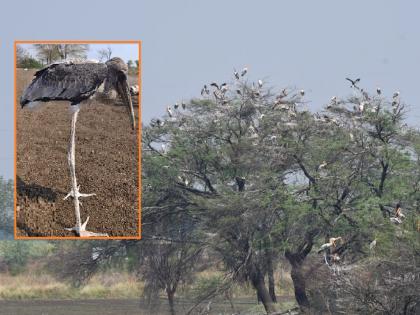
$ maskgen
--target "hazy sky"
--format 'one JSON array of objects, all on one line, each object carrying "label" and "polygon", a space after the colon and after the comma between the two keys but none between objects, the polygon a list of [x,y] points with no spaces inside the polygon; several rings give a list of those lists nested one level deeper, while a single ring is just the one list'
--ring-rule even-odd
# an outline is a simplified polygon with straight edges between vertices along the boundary
[{"label": "hazy sky", "polygon": [[120,1],[115,2],[75,0],[60,7],[59,2],[51,0],[37,1],[22,1],[4,3],[0,15],[0,96],[2,111],[0,118],[0,173],[11,178],[13,167],[12,161],[13,143],[12,137],[13,119],[13,40],[49,39],[142,40],[143,117],[146,122],[156,115],[163,114],[166,106],[180,100],[198,96],[202,85],[209,82],[230,80],[233,68],[249,67],[249,79],[256,80],[263,77],[272,86],[280,87],[291,86],[305,89],[312,108],[317,109],[334,95],[345,96],[350,93],[348,82],[343,79],[347,76],[362,78],[361,85],[366,89],[375,90],[377,86],[381,87],[385,95],[391,95],[396,90],[400,90],[402,99],[413,107],[408,123],[419,125],[420,109],[417,78],[420,68],[420,25],[418,17],[420,2],[415,0],[397,1],[386,0],[320,1],[275,0],[269,1],[222,0],[202,1],[195,0],[141,1]]}]

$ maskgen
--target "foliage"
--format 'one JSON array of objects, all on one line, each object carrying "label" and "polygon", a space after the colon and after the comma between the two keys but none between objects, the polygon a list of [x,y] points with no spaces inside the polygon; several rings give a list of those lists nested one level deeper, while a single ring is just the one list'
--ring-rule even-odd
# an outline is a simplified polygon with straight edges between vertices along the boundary
[{"label": "foliage", "polygon": [[55,61],[60,60],[64,60],[72,58],[75,59],[86,59],[87,55],[87,51],[89,50],[89,45],[85,44],[34,44],[34,48],[36,49],[37,53],[37,57],[45,64],[50,64]]},{"label": "foliage", "polygon": [[13,180],[6,180],[0,177],[0,237],[7,239],[11,238],[13,234],[13,204],[14,206],[13,197]]}]

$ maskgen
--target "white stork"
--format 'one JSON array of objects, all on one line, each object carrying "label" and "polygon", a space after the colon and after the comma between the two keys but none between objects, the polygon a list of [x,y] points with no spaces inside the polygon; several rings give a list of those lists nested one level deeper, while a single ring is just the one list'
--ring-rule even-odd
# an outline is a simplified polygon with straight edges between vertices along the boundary
[{"label": "white stork", "polygon": [[166,110],[170,118],[171,117],[172,119],[173,115],[173,112],[170,106],[167,106]]}]

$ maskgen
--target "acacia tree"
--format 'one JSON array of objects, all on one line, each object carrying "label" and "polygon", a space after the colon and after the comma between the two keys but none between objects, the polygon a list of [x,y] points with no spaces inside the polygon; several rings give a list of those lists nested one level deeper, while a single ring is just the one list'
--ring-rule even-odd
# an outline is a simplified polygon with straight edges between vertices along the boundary
[{"label": "acacia tree", "polygon": [[203,92],[206,96],[201,100],[193,100],[188,104],[186,110],[179,110],[174,113],[169,109],[169,115],[163,124],[161,119],[154,121],[152,128],[145,128],[143,143],[150,151],[155,159],[162,161],[162,168],[173,174],[173,184],[179,188],[194,205],[193,209],[203,229],[212,237],[206,241],[213,243],[213,249],[222,257],[227,270],[235,281],[249,281],[255,289],[267,312],[272,313],[276,311],[274,304],[273,277],[269,277],[270,289],[266,285],[265,276],[273,271],[274,245],[272,235],[273,229],[280,220],[285,210],[281,205],[288,197],[285,191],[288,169],[293,161],[287,153],[287,145],[279,145],[276,139],[290,132],[291,120],[294,112],[277,108],[279,106],[293,107],[302,98],[298,95],[284,96],[276,99],[271,92],[238,80],[228,89],[223,85],[214,89],[212,96],[205,86]]},{"label": "acacia tree", "polygon": [[98,53],[98,58],[100,62],[105,62],[111,59],[113,52],[111,46],[107,46],[107,48],[103,48],[98,50],[97,55]]},{"label": "acacia tree", "polygon": [[311,305],[306,293],[303,264],[315,244],[330,237],[342,235],[345,243],[336,251],[352,262],[365,255],[364,248],[368,240],[373,240],[375,233],[371,226],[391,225],[388,216],[378,221],[375,202],[383,213],[386,203],[393,204],[406,193],[410,184],[403,180],[414,168],[404,152],[410,146],[403,125],[403,106],[396,98],[392,103],[381,97],[370,96],[358,87],[354,87],[353,96],[345,100],[333,99],[322,113],[311,114],[303,106],[304,92],[292,94],[285,90],[275,94],[259,85],[239,80],[227,85],[212,84],[212,90],[205,86],[202,92],[203,98],[192,100],[185,110],[168,108],[168,117],[155,120],[150,128],[145,129],[143,142],[151,154],[172,177],[172,184],[184,192],[184,197],[193,203],[205,230],[213,236],[214,248],[223,258],[227,270],[234,273],[236,281],[249,281],[255,288],[268,313],[275,312],[274,300],[270,295],[265,282],[271,255],[283,251],[291,265],[296,299],[302,309],[307,309]]},{"label": "acacia tree", "polygon": [[86,59],[89,48],[89,44],[34,44],[35,50],[36,48],[38,58],[47,64],[51,63],[58,60],[65,60],[69,58]]},{"label": "acacia tree", "polygon": [[[190,279],[195,270],[194,265],[204,250],[211,249],[215,256],[223,262],[225,276],[220,286],[203,295],[203,299],[210,299],[228,289],[233,282],[250,283],[268,314],[276,313],[273,273],[277,256],[284,255],[290,264],[296,300],[302,310],[307,311],[314,307],[307,289],[308,277],[321,266],[330,265],[332,253],[340,256],[341,262],[349,267],[370,258],[367,248],[372,239],[377,239],[383,255],[391,253],[390,249],[405,241],[399,236],[415,231],[419,202],[419,133],[403,126],[404,107],[397,97],[389,102],[379,94],[372,96],[357,87],[353,87],[352,96],[345,99],[333,98],[320,113],[312,113],[305,109],[304,92],[295,93],[286,89],[277,92],[264,87],[262,83],[249,83],[241,77],[228,84],[212,84],[203,88],[202,97],[167,109],[167,115],[143,127],[142,151],[143,173],[143,241],[112,243],[93,260],[95,264],[110,257],[120,257],[131,250],[138,254],[135,266],[153,292],[165,290],[173,314],[175,292],[180,282]],[[397,203],[403,203],[406,218],[400,226],[390,222],[389,215]],[[342,236],[343,242],[320,255],[312,250],[332,237]],[[92,261],[90,248],[85,253],[83,262]]]}]

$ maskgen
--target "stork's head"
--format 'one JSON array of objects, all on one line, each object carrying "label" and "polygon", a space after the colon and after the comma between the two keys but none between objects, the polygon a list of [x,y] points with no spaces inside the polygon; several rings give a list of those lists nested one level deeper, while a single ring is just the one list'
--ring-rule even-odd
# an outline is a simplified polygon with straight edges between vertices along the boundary
[{"label": "stork's head", "polygon": [[108,79],[120,96],[127,107],[130,117],[133,129],[135,129],[136,124],[135,123],[134,111],[129,88],[127,76],[128,74],[128,67],[122,59],[118,57],[115,57],[106,62],[108,69]]}]

